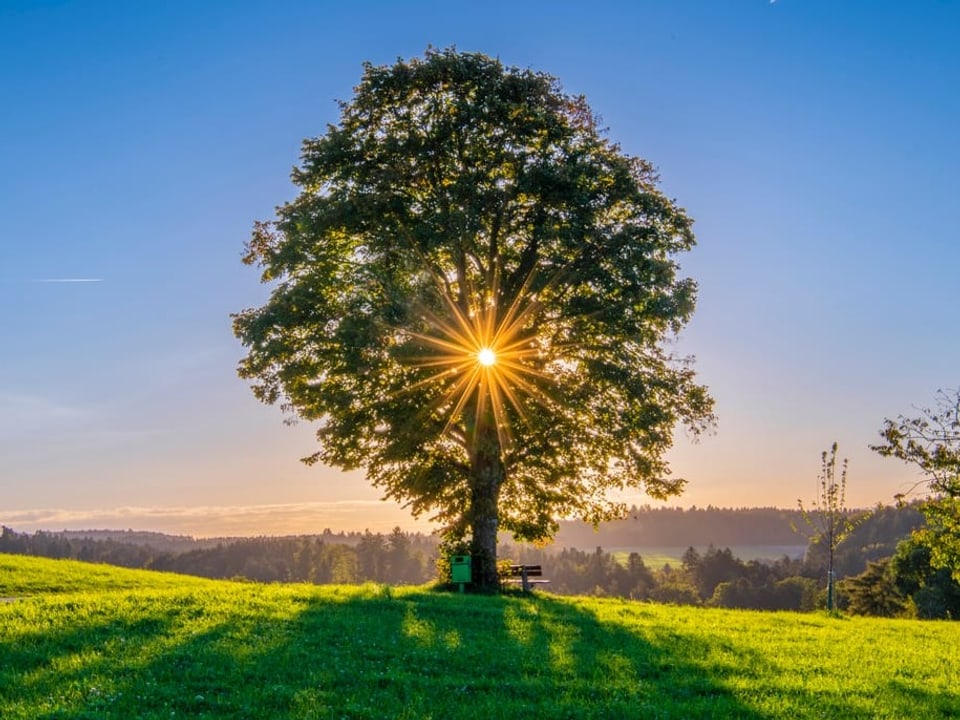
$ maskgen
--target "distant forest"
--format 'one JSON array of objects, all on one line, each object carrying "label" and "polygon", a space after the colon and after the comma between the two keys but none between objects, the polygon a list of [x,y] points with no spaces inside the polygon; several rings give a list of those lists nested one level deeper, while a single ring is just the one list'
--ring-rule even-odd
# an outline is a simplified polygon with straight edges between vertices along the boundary
[{"label": "distant forest", "polygon": [[706,547],[712,544],[716,546],[805,546],[808,538],[802,533],[807,528],[799,511],[774,508],[750,508],[732,509],[709,506],[705,508],[654,508],[648,505],[639,508],[633,506],[625,519],[605,523],[598,529],[581,522],[562,522],[555,544],[560,547],[587,549],[600,545],[604,547]]},{"label": "distant forest", "polygon": [[[664,602],[750,608],[808,610],[822,605],[826,572],[826,547],[812,540],[801,557],[784,555],[768,559],[740,560],[729,546],[785,547],[805,544],[805,538],[793,529],[805,527],[799,512],[774,509],[656,509],[635,507],[627,519],[606,524],[598,531],[578,523],[563,523],[556,545],[545,548],[504,544],[497,554],[518,563],[542,565],[550,590],[556,593],[610,595]],[[77,531],[20,533],[4,526],[0,535],[0,552],[75,559],[208,577],[273,582],[422,584],[437,579],[439,543],[435,536],[403,533],[331,532],[308,536],[200,539],[136,531]],[[913,505],[901,508],[880,508],[869,513],[835,554],[836,578],[853,578],[897,553],[898,545],[922,524],[923,517]],[[648,567],[640,551],[643,547],[687,547],[679,563]]]},{"label": "distant forest", "polygon": [[[624,519],[605,523],[596,529],[583,522],[561,521],[558,536],[550,547],[592,550],[598,545],[609,548],[638,547],[706,547],[712,544],[716,546],[806,546],[808,542],[805,524],[799,511],[774,508],[718,508],[711,506],[687,509],[670,507],[656,508],[646,505],[631,508]],[[48,533],[70,541],[95,540],[111,540],[125,544],[150,546],[156,550],[178,554],[193,550],[207,549],[244,540],[236,537],[198,538],[135,530],[101,530],[65,531]],[[357,545],[366,532],[333,532],[327,529],[316,537],[327,543]],[[414,533],[411,537],[428,544],[434,541],[432,537]]]}]

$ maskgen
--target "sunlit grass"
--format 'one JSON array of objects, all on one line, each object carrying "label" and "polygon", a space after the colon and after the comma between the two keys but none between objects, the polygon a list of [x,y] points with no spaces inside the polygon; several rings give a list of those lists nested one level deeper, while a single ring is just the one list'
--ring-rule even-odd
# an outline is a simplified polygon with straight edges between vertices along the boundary
[{"label": "sunlit grass", "polygon": [[[211,581],[65,562],[0,556],[0,596],[27,595],[25,599],[0,605],[0,716],[6,720],[25,718],[516,718],[887,718],[950,717],[960,713],[960,624],[685,608],[594,598],[564,598],[548,595],[494,597],[438,593],[421,587],[270,585]],[[69,579],[68,588],[37,581],[47,573]]]},{"label": "sunlit grass", "polygon": [[63,593],[93,589],[97,591],[126,589],[199,587],[208,585],[210,581],[199,578],[168,573],[120,569],[111,565],[85,563],[36,558],[0,553],[0,597],[14,597],[44,593]]}]

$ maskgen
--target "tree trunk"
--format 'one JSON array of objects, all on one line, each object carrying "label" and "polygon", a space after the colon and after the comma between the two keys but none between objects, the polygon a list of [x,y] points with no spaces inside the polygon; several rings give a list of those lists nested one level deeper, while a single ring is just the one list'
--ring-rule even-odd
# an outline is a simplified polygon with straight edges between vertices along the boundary
[{"label": "tree trunk", "polygon": [[505,475],[505,470],[501,457],[499,443],[495,428],[488,426],[478,433],[476,450],[473,459],[470,518],[472,534],[471,549],[474,585],[482,591],[492,591],[498,589],[497,560],[497,543],[499,520],[498,506],[500,491]]}]

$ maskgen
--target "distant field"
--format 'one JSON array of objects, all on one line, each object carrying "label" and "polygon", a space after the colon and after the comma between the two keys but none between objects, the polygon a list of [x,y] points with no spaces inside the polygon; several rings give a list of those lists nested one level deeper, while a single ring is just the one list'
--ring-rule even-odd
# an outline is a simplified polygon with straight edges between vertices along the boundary
[{"label": "distant field", "polygon": [[[683,555],[690,546],[635,546],[633,547],[618,547],[604,548],[604,550],[611,553],[618,562],[625,563],[630,553],[636,552],[641,555],[646,566],[650,568],[659,568],[664,565],[679,566]],[[730,545],[730,551],[737,557],[745,562],[753,560],[778,560],[785,555],[793,559],[802,558],[807,549],[807,545]],[[707,546],[695,547],[701,554],[706,551]],[[729,546],[718,546],[721,550]]]},{"label": "distant field", "polygon": [[538,595],[489,597],[441,593],[417,587],[270,585],[203,580],[60,561],[0,555],[0,597],[27,596],[0,606],[0,715],[4,720],[134,718],[421,718],[425,719],[488,718],[944,718],[960,716],[960,623],[829,617],[822,614],[763,613],[665,606],[617,600]]}]

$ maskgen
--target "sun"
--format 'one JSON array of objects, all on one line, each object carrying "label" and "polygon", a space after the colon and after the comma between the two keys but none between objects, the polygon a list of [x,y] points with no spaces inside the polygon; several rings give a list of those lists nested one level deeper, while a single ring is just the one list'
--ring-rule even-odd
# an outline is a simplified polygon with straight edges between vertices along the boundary
[{"label": "sun", "polygon": [[429,384],[438,384],[444,389],[433,407],[447,418],[445,431],[463,438],[463,432],[453,432],[468,411],[473,413],[472,427],[494,426],[503,453],[512,445],[508,405],[519,419],[525,419],[523,395],[542,403],[543,395],[538,378],[547,379],[539,368],[543,346],[532,329],[532,320],[541,307],[535,297],[528,293],[529,285],[527,281],[506,308],[498,307],[499,285],[496,278],[491,278],[487,293],[467,292],[467,302],[452,298],[449,285],[437,281],[441,304],[441,310],[424,310],[423,314],[429,328],[425,333],[409,333],[426,351],[414,363],[417,367],[432,369],[432,373],[407,388],[407,392]]},{"label": "sun", "polygon": [[477,354],[477,360],[482,366],[489,367],[493,366],[497,360],[496,352],[492,349],[488,347],[482,347]]}]

